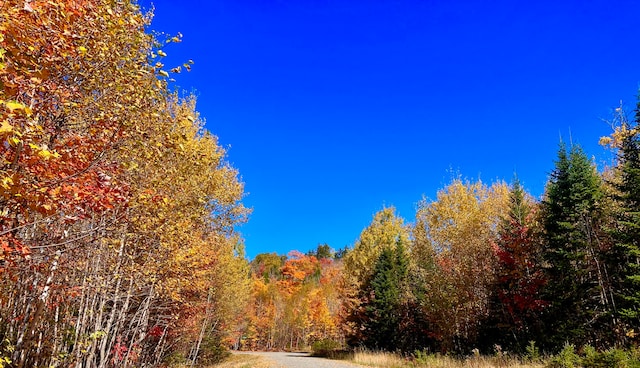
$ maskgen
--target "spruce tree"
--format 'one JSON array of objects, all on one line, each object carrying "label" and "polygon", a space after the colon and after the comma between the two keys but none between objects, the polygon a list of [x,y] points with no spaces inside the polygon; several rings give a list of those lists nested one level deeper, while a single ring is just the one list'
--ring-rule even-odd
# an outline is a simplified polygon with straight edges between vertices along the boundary
[{"label": "spruce tree", "polygon": [[[620,317],[627,327],[628,332],[640,325],[640,133],[639,129],[640,123],[640,101],[639,99],[635,120],[635,127],[624,121],[622,129],[624,133],[619,150],[619,163],[617,168],[620,181],[616,186],[617,192],[615,198],[619,206],[614,233],[615,247],[614,249],[619,258],[620,273],[618,274],[616,287],[617,291],[617,304]],[[631,332],[628,336],[634,336]]]},{"label": "spruce tree", "polygon": [[368,289],[370,298],[365,307],[366,319],[363,327],[366,332],[364,344],[370,348],[391,351],[402,348],[403,335],[400,327],[402,319],[403,295],[405,291],[408,271],[408,260],[405,249],[400,241],[394,248],[385,248],[377,259]]},{"label": "spruce tree", "polygon": [[573,145],[569,151],[561,144],[555,169],[552,173],[546,189],[546,197],[542,204],[544,213],[543,220],[545,244],[543,253],[546,283],[542,294],[547,304],[545,315],[546,338],[547,348],[556,349],[568,342],[580,345],[589,342],[600,313],[598,306],[600,294],[597,265],[600,256],[598,246],[598,202],[602,196],[602,187],[600,178],[584,152],[579,146]]}]

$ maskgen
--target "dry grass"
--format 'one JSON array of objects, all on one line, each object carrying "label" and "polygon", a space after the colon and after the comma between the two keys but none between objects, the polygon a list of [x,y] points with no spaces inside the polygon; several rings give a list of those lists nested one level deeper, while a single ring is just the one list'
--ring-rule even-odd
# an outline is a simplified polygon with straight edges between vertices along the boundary
[{"label": "dry grass", "polygon": [[270,368],[272,367],[271,363],[267,361],[263,358],[259,356],[255,355],[237,354],[233,354],[227,359],[223,362],[209,367],[207,368]]},{"label": "dry grass", "polygon": [[395,354],[390,353],[386,352],[376,352],[360,351],[356,351],[350,360],[351,361],[357,364],[374,367],[397,368],[411,367],[411,365],[404,359]]},{"label": "dry grass", "polygon": [[372,367],[399,368],[416,368],[420,367],[439,368],[543,368],[544,364],[525,363],[503,356],[473,356],[466,359],[458,359],[450,357],[438,355],[429,355],[420,357],[420,359],[405,359],[395,354],[384,352],[378,352],[356,351],[350,360],[354,363]]}]

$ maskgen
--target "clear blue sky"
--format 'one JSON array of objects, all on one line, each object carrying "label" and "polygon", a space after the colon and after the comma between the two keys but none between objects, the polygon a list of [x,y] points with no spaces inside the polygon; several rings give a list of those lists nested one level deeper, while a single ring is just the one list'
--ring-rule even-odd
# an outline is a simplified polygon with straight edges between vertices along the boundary
[{"label": "clear blue sky", "polygon": [[464,1],[442,0],[411,1],[289,0],[252,1],[236,0],[182,1],[155,0],[154,30],[184,35],[183,43],[167,47],[167,67],[194,59],[193,71],[176,78],[179,89],[198,94],[198,109],[206,120],[206,126],[228,150],[228,161],[239,170],[248,194],[243,202],[254,210],[248,223],[242,227],[248,257],[264,252],[306,251],[323,242],[337,248],[352,244],[382,206],[395,206],[407,221],[413,221],[416,203],[424,196],[431,198],[457,174],[473,179],[510,181],[515,170],[529,192],[539,197],[553,165],[560,137],[580,143],[600,163],[609,158],[597,144],[598,138],[610,132],[605,122],[622,99],[630,110],[634,108],[640,79],[640,1]]}]

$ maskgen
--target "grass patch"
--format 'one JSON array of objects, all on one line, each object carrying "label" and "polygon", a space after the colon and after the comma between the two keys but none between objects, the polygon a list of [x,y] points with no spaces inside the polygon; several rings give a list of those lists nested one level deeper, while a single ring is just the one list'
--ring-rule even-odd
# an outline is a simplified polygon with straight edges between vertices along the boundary
[{"label": "grass patch", "polygon": [[232,354],[232,355],[220,363],[208,366],[208,368],[271,368],[272,366],[270,362],[261,357],[256,355],[240,354]]},{"label": "grass patch", "polygon": [[384,352],[355,351],[352,356],[349,360],[357,364],[374,367],[384,367],[395,368],[412,367],[412,365],[407,365],[408,362],[397,355],[392,353]]},{"label": "grass patch", "polygon": [[497,354],[494,356],[488,356],[474,355],[463,359],[437,354],[430,354],[421,352],[417,352],[411,356],[404,357],[397,354],[385,352],[355,351],[348,360],[354,363],[371,367],[398,368],[419,368],[423,367],[436,368],[539,368],[543,368],[545,364],[539,363],[524,362],[519,359],[509,357],[503,354]]}]

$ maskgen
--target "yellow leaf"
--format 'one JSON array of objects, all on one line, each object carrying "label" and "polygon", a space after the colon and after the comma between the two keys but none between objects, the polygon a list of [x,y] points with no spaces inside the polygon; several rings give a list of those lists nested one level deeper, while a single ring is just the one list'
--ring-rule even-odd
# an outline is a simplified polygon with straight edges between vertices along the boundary
[{"label": "yellow leaf", "polygon": [[87,53],[87,48],[83,46],[79,46],[81,47],[78,47],[78,51],[83,55]]},{"label": "yellow leaf", "polygon": [[16,146],[22,141],[19,138],[15,137],[11,137],[7,139],[8,143],[12,146]]},{"label": "yellow leaf", "polygon": [[166,71],[162,70],[161,69],[158,73],[163,76],[165,77],[169,77],[169,75]]},{"label": "yellow leaf", "polygon": [[2,183],[1,186],[5,189],[10,189],[10,185],[13,184],[13,181],[11,177],[6,177],[2,179]]},{"label": "yellow leaf", "polygon": [[7,134],[11,133],[13,130],[13,126],[6,120],[2,122],[2,123],[0,126],[0,135]]},{"label": "yellow leaf", "polygon": [[11,101],[9,101],[5,103],[5,106],[9,109],[11,113],[16,110],[25,110],[26,106],[24,104],[17,102]]},{"label": "yellow leaf", "polygon": [[159,50],[158,49],[157,54],[162,57],[166,57],[167,55],[166,53],[161,50]]},{"label": "yellow leaf", "polygon": [[52,153],[46,149],[39,152],[38,151],[38,156],[42,157],[43,159],[48,160],[52,155]]}]

